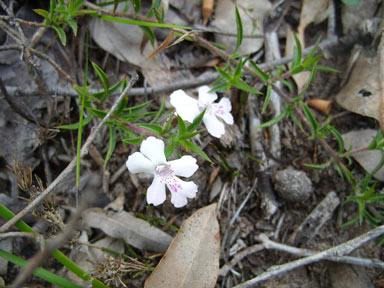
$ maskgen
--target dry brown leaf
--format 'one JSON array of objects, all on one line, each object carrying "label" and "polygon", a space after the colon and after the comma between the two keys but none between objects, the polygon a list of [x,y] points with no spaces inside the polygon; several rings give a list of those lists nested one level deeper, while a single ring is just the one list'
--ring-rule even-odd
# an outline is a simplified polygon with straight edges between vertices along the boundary
[{"label": "dry brown leaf", "polygon": [[357,60],[347,83],[339,92],[336,96],[337,103],[345,109],[362,115],[372,117],[378,120],[380,119],[380,115],[378,109],[380,105],[380,98],[381,94],[378,79],[379,71],[378,58],[370,52],[364,49]]},{"label": "dry brown leaf", "polygon": [[135,217],[129,213],[122,211],[115,213],[109,213],[104,211],[100,208],[92,208],[86,210],[83,214],[83,223],[89,227],[101,229],[106,234],[114,238],[122,238],[129,244],[139,249],[148,250],[156,252],[165,252],[172,240],[171,236],[159,229],[151,225],[147,222],[141,219]]},{"label": "dry brown leaf", "polygon": [[[377,135],[378,130],[368,129],[363,129],[365,130],[351,131],[342,135],[346,148],[352,147],[353,150],[366,147],[369,145],[373,137]],[[369,173],[373,171],[379,163],[381,159],[381,152],[378,150],[372,150],[368,151],[364,151],[353,155],[352,157]],[[384,182],[384,169],[383,167],[373,175],[377,180]]]},{"label": "dry brown leaf", "polygon": [[148,61],[150,59],[167,48],[172,42],[174,38],[174,32],[171,28],[171,30],[169,34],[166,38],[159,46],[155,48],[147,58]]},{"label": "dry brown leaf", "polygon": [[206,25],[208,21],[208,20],[211,15],[213,11],[214,5],[214,0],[203,0],[202,3],[202,11],[203,21],[203,25]]},{"label": "dry brown leaf", "polygon": [[216,216],[216,209],[217,205],[216,203],[200,209],[184,221],[180,231],[173,240],[167,251],[156,268],[145,283],[145,288],[155,288],[162,287],[173,288],[180,287],[189,288],[215,287],[216,282],[219,270],[219,262],[220,238],[219,225]]}]

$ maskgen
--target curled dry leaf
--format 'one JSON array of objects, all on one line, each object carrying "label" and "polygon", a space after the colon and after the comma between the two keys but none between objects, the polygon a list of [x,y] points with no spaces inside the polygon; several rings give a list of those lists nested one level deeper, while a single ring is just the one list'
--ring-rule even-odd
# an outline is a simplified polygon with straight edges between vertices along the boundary
[{"label": "curled dry leaf", "polygon": [[145,288],[152,288],[165,287],[169,288],[182,287],[186,288],[203,287],[215,287],[216,282],[219,270],[219,260],[220,240],[219,225],[216,216],[216,209],[217,205],[216,203],[200,209],[184,221],[180,231],[173,240],[167,251],[156,268],[145,283]]},{"label": "curled dry leaf", "polygon": [[135,217],[125,211],[121,211],[117,213],[108,213],[99,208],[92,208],[86,210],[83,214],[83,223],[89,227],[101,229],[106,234],[114,238],[123,239],[129,244],[139,249],[148,250],[156,252],[165,252],[172,240],[171,236],[159,229],[151,225],[147,222],[141,219]]},{"label": "curled dry leaf", "polygon": [[[363,129],[365,130],[351,131],[342,135],[346,148],[352,147],[353,150],[361,148],[366,147],[371,143],[373,137],[377,134],[378,130],[368,129]],[[379,163],[381,159],[381,155],[380,151],[376,150],[372,150],[370,151],[364,151],[353,155],[352,157],[369,173],[373,171]],[[373,175],[377,180],[384,182],[384,169],[383,167]]]}]

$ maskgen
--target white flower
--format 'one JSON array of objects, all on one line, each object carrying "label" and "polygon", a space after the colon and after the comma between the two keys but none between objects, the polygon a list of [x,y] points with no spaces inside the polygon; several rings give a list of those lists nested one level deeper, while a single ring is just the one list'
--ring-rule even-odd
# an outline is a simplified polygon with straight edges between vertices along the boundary
[{"label": "white flower", "polygon": [[219,103],[213,103],[217,98],[217,93],[207,93],[211,89],[207,86],[203,86],[199,88],[198,87],[199,99],[197,100],[189,96],[182,90],[174,91],[170,96],[170,102],[175,108],[177,113],[183,120],[191,122],[206,108],[207,108],[203,118],[203,121],[209,133],[213,136],[219,138],[225,133],[225,125],[216,117],[222,118],[227,124],[232,125],[234,122],[233,117],[230,112],[232,107],[229,99],[225,97],[220,100]]},{"label": "white flower", "polygon": [[152,174],[154,177],[153,182],[147,190],[147,203],[152,204],[156,206],[163,203],[166,199],[165,186],[167,186],[171,193],[171,202],[178,208],[187,205],[187,198],[195,198],[198,189],[197,186],[194,182],[187,182],[183,181],[176,176],[188,177],[192,176],[197,169],[196,159],[191,156],[184,156],[177,160],[169,161],[167,162],[164,152],[164,142],[161,140],[151,136],[142,142],[140,149],[140,152],[136,152],[129,156],[126,165],[128,169],[131,173],[138,173],[142,172]]}]

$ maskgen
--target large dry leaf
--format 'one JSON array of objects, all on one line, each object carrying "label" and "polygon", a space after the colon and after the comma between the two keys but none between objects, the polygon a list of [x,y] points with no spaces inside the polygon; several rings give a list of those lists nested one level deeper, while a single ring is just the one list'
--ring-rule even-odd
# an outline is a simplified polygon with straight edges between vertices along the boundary
[{"label": "large dry leaf", "polygon": [[[346,148],[352,147],[353,150],[361,148],[366,147],[371,143],[373,137],[377,134],[378,130],[368,129],[363,129],[365,130],[352,131],[342,135]],[[381,153],[377,150],[372,150],[370,151],[366,151],[358,153],[352,156],[367,172],[371,173],[376,167],[379,163],[381,159]],[[382,167],[378,172],[373,175],[377,180],[384,182],[384,168]]]},{"label": "large dry leaf", "polygon": [[159,229],[151,225],[147,222],[141,219],[135,217],[126,211],[122,211],[115,213],[108,213],[99,208],[92,208],[86,210],[83,214],[83,223],[93,228],[98,228],[108,235],[114,238],[122,238],[129,244],[139,249],[148,250],[156,252],[165,252],[172,240],[171,236]]},{"label": "large dry leaf", "polygon": [[[269,0],[260,0],[256,1],[252,0],[243,0],[238,2],[240,6],[239,11],[242,20],[243,28],[243,35],[249,35],[262,34],[263,31],[262,26],[263,20],[272,6]],[[216,2],[215,15],[215,20],[211,23],[219,30],[226,33],[237,33],[234,1],[230,0],[221,0]],[[238,52],[241,55],[246,55],[257,51],[263,46],[263,38],[244,38]],[[215,37],[217,43],[227,48],[227,53],[233,53],[236,46],[237,37],[228,36],[217,34]]]},{"label": "large dry leaf", "polygon": [[364,49],[357,60],[347,83],[339,92],[336,96],[337,103],[345,109],[362,115],[372,117],[378,120],[380,119],[379,109],[378,108],[380,104],[380,95],[381,97],[379,82],[379,67],[378,63],[379,59],[370,52]]},{"label": "large dry leaf", "polygon": [[161,287],[174,288],[178,287],[191,288],[199,287],[199,288],[215,286],[219,270],[219,260],[220,240],[219,225],[216,216],[216,209],[217,205],[216,203],[209,206],[202,208],[197,211],[184,222],[180,231],[172,242],[167,251],[156,268],[145,283],[145,288],[156,288]]}]

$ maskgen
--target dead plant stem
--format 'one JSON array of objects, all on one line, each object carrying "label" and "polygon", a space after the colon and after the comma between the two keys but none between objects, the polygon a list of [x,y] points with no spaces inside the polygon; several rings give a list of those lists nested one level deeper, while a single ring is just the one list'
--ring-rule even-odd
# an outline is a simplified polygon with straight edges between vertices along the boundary
[{"label": "dead plant stem", "polygon": [[254,278],[235,286],[235,288],[242,288],[253,287],[258,283],[262,281],[266,280],[278,275],[288,272],[300,267],[324,260],[326,260],[330,257],[340,257],[350,253],[354,250],[358,248],[365,243],[374,239],[380,236],[384,233],[384,225],[382,225],[369,231],[366,233],[353,239],[334,247],[307,257],[302,258],[282,265],[276,265],[271,267],[265,272]]}]

